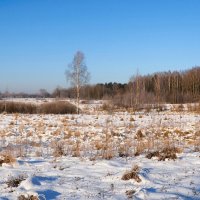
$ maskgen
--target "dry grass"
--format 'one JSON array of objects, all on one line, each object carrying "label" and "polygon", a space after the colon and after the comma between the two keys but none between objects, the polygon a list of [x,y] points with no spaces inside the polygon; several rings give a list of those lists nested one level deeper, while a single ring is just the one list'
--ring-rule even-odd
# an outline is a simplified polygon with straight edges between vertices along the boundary
[{"label": "dry grass", "polygon": [[162,151],[157,151],[149,152],[146,156],[146,158],[150,159],[154,157],[157,157],[159,161],[165,161],[166,159],[170,160],[174,160],[178,158],[177,157],[176,153],[180,153],[182,151],[178,148],[174,147],[167,147],[161,150]]},{"label": "dry grass", "polygon": [[134,194],[135,194],[136,191],[134,190],[128,190],[125,192],[128,199],[132,199]]},{"label": "dry grass", "polygon": [[137,183],[141,182],[141,179],[138,174],[140,171],[140,169],[138,165],[134,165],[130,171],[126,171],[123,175],[121,179],[124,180],[128,180],[133,179],[137,182],[139,182]]},{"label": "dry grass", "polygon": [[101,106],[100,110],[107,111],[108,113],[112,113],[114,110],[114,109],[113,105],[106,103],[105,103]]},{"label": "dry grass", "polygon": [[39,113],[46,114],[75,114],[76,112],[76,106],[75,106],[68,102],[62,101],[54,101],[56,102],[52,102],[41,104],[39,108]]},{"label": "dry grass", "polygon": [[130,117],[130,122],[134,122],[136,120],[132,117]]},{"label": "dry grass", "polygon": [[66,154],[65,151],[65,145],[64,141],[53,141],[51,144],[51,146],[53,150],[53,156],[58,157],[64,156]]},{"label": "dry grass", "polygon": [[24,175],[19,175],[15,177],[10,177],[6,182],[6,183],[8,186],[9,187],[18,187],[22,181],[26,180],[27,177]]},{"label": "dry grass", "polygon": [[[36,117],[33,115],[21,115],[19,114],[7,115],[12,116],[8,122],[8,126],[4,129],[0,131],[1,139],[5,142],[7,137],[15,138],[10,142],[15,149],[7,152],[13,152],[14,157],[21,156],[35,155],[39,156],[51,153],[56,157],[69,155],[78,157],[85,156],[101,159],[111,159],[114,157],[124,157],[124,158],[141,155],[141,154],[146,155],[148,151],[149,153],[147,157],[156,157],[160,160],[172,159],[176,159],[176,153],[171,153],[173,152],[170,146],[179,147],[177,146],[190,147],[192,150],[199,151],[200,137],[200,132],[198,126],[198,122],[193,124],[191,128],[186,131],[184,126],[170,125],[170,120],[166,121],[166,120],[161,124],[156,123],[157,117],[152,117],[152,125],[148,126],[145,128],[139,126],[140,122],[133,122],[135,117],[139,117],[139,115],[124,115],[120,112],[118,116],[117,113],[107,117],[104,124],[101,123],[104,116],[94,114],[94,117],[88,118],[88,120],[82,120],[80,124],[76,115],[69,115],[55,116],[55,121],[51,120],[51,116],[47,116],[40,114]],[[49,153],[49,146],[52,136],[57,141],[63,141],[63,142],[54,143]],[[51,138],[47,142],[43,142],[45,137]],[[120,119],[124,121],[120,123],[115,123],[115,118],[118,122]],[[129,124],[134,125],[134,129],[129,127]],[[15,136],[14,132],[19,132],[19,135]],[[166,113],[165,115],[166,119],[170,119]],[[33,138],[32,143],[28,138]],[[0,165],[4,162],[1,158]],[[146,118],[145,113],[141,117]],[[7,149],[4,145],[2,142],[2,147]],[[5,117],[7,116],[2,116],[2,122]],[[164,152],[163,147],[166,147]]]},{"label": "dry grass", "polygon": [[187,108],[189,112],[193,112],[200,113],[200,103],[196,103],[194,104],[187,104]]},{"label": "dry grass", "polygon": [[68,102],[64,101],[59,101],[43,103],[39,105],[29,103],[17,102],[4,101],[0,101],[0,113],[6,112],[7,113],[14,113],[33,114],[75,114],[76,112],[76,106],[75,106]]},{"label": "dry grass", "polygon": [[135,136],[135,139],[139,139],[137,140],[144,138],[145,136],[142,132],[141,130],[138,130]]},{"label": "dry grass", "polygon": [[73,144],[72,149],[72,156],[75,157],[80,157],[81,155],[81,147],[80,143],[82,143],[78,140]]},{"label": "dry grass", "polygon": [[103,159],[109,160],[113,158],[115,155],[115,153],[112,148],[107,148],[109,149],[104,150],[101,157]]},{"label": "dry grass", "polygon": [[16,160],[11,153],[7,152],[3,152],[5,153],[0,153],[0,165],[1,167],[3,163],[11,164],[12,163],[16,162]]},{"label": "dry grass", "polygon": [[37,106],[33,104],[29,103],[15,102],[4,101],[3,103],[1,100],[0,105],[0,113],[6,112],[7,113],[23,113],[28,114],[26,113],[32,114],[37,113]]},{"label": "dry grass", "polygon": [[[141,155],[143,153],[149,149],[151,144],[148,143],[151,141],[146,141],[148,142],[140,140],[136,140],[136,144],[135,147],[134,145],[135,149],[134,155],[137,156]],[[153,145],[152,148],[154,148]]]},{"label": "dry grass", "polygon": [[18,198],[18,200],[39,200],[39,197],[32,195],[20,195]]}]

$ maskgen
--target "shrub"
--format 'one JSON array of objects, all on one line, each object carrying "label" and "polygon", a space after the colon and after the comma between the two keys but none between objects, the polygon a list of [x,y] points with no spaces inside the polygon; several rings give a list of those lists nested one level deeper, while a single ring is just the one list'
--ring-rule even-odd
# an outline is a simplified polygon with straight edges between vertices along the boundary
[{"label": "shrub", "polygon": [[0,112],[3,113],[3,112],[10,113],[14,113],[33,114],[72,114],[76,113],[76,106],[75,106],[68,102],[64,101],[59,101],[43,103],[39,105],[37,105],[29,103],[17,102],[1,101],[0,104]]},{"label": "shrub", "polygon": [[36,105],[30,103],[14,102],[6,101],[2,102],[1,100],[0,105],[0,112],[3,113],[3,112],[10,113],[17,113],[32,114],[36,113],[37,108]]},{"label": "shrub", "polygon": [[54,101],[56,102],[52,102],[41,104],[39,107],[39,113],[44,114],[75,114],[76,112],[76,106],[75,106],[68,102],[62,101]]}]

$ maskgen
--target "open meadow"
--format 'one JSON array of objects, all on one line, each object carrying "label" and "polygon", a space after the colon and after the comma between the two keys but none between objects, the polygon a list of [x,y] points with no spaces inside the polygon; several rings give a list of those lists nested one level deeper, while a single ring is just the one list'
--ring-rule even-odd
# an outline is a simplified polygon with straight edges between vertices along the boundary
[{"label": "open meadow", "polygon": [[[61,199],[68,199],[72,200],[85,199],[174,199],[200,199],[200,115],[194,110],[195,104],[171,105],[147,106],[143,109],[137,111],[123,110],[112,108],[103,101],[81,101],[81,114],[31,114],[9,113],[3,112],[0,116],[0,177],[0,200],[15,199],[25,200],[30,199]],[[18,99],[13,101],[26,103],[39,104],[54,100]]]}]

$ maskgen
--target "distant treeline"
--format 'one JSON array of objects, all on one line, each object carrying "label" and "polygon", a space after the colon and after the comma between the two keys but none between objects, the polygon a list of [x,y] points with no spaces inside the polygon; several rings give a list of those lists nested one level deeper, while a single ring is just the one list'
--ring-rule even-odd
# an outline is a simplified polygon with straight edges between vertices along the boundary
[{"label": "distant treeline", "polygon": [[[200,100],[200,67],[195,67],[187,71],[162,72],[156,73],[142,76],[142,75],[137,74],[131,78],[131,79],[127,84],[115,83],[109,83],[92,85],[88,85],[81,88],[80,95],[82,99],[109,99],[113,100],[115,104],[123,105],[128,106],[132,106],[145,103],[181,103],[196,102]],[[63,97],[74,98],[76,97],[76,93],[74,88],[66,89],[61,89],[57,88],[52,94],[53,97]]]},{"label": "distant treeline", "polygon": [[[200,67],[195,67],[187,71],[161,72],[142,76],[144,75],[137,74],[132,77],[129,82],[124,84],[118,83],[112,83],[112,82],[103,84],[87,85],[81,88],[80,95],[81,99],[91,100],[94,99],[106,99],[113,100],[114,103],[118,105],[130,107],[145,103],[181,103],[196,102],[200,100]],[[41,89],[39,94],[35,95],[27,95],[23,93],[19,94],[8,94],[15,97],[28,97],[69,98],[76,98],[76,92],[75,88],[70,88],[66,89],[60,88],[56,88],[50,95],[45,89]],[[5,97],[5,93],[0,96]]]}]

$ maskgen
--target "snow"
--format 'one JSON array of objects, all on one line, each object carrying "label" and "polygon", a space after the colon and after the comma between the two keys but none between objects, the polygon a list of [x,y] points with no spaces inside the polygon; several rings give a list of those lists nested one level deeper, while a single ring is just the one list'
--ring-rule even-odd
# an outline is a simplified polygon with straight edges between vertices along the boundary
[{"label": "snow", "polygon": [[[87,159],[74,158],[70,157],[62,157],[56,160],[54,158],[44,159],[40,158],[18,159],[19,165],[14,168],[8,168],[3,166],[1,170],[1,177],[16,176],[20,174],[24,174],[28,176],[27,180],[22,181],[19,187],[12,192],[8,189],[4,183],[0,187],[2,199],[13,199],[20,194],[34,192],[45,197],[47,199],[126,199],[125,191],[134,189],[136,192],[133,199],[200,199],[200,161],[198,153],[185,153],[179,155],[178,159],[174,161],[162,161],[150,160],[142,156],[126,160],[122,158],[117,158],[110,160],[105,160],[91,161]],[[139,174],[142,179],[142,183],[138,183],[133,180],[125,181],[121,180],[123,173],[136,163],[140,166],[141,170]]]},{"label": "snow", "polygon": [[[198,146],[200,139],[200,118],[199,114],[185,111],[181,112],[175,112],[172,105],[165,105],[168,109],[159,113],[154,110],[148,113],[144,111],[133,113],[118,111],[119,112],[108,113],[99,109],[103,102],[95,101],[88,104],[85,103],[81,105],[83,110],[87,110],[87,112],[79,115],[58,115],[0,114],[0,149],[4,152],[10,152],[16,158],[16,162],[12,163],[3,163],[0,167],[0,200],[13,200],[22,195],[28,196],[32,195],[36,196],[40,199],[47,199],[49,200],[58,199],[62,200],[67,199],[73,200],[86,199],[106,199],[111,200],[130,199],[141,200],[146,199],[150,200],[173,199],[192,199],[196,200],[200,199],[200,151],[194,151],[195,145]],[[157,158],[150,159],[146,158],[146,152],[141,152],[140,156],[133,156],[137,148],[147,144],[153,139],[155,144],[152,148],[156,150],[166,143],[174,144],[178,147],[184,150],[177,154],[177,159],[173,160],[158,161]],[[134,165],[138,165],[140,170],[138,174],[142,181],[138,183],[134,179],[126,180],[122,180],[122,175]],[[102,158],[102,150],[98,150],[96,146],[100,145],[105,145],[108,141],[109,149],[114,154],[109,160]],[[54,149],[57,144],[62,144],[65,154],[59,157],[54,156]],[[20,177],[24,177],[17,187],[8,187],[8,180]],[[127,157],[119,157],[118,152],[121,145],[125,148],[129,156]],[[142,139],[136,139],[138,131],[142,131]],[[78,151],[81,156],[73,157],[73,153]],[[128,191],[132,191],[133,195],[127,195]],[[35,100],[23,100],[30,102]]]}]

